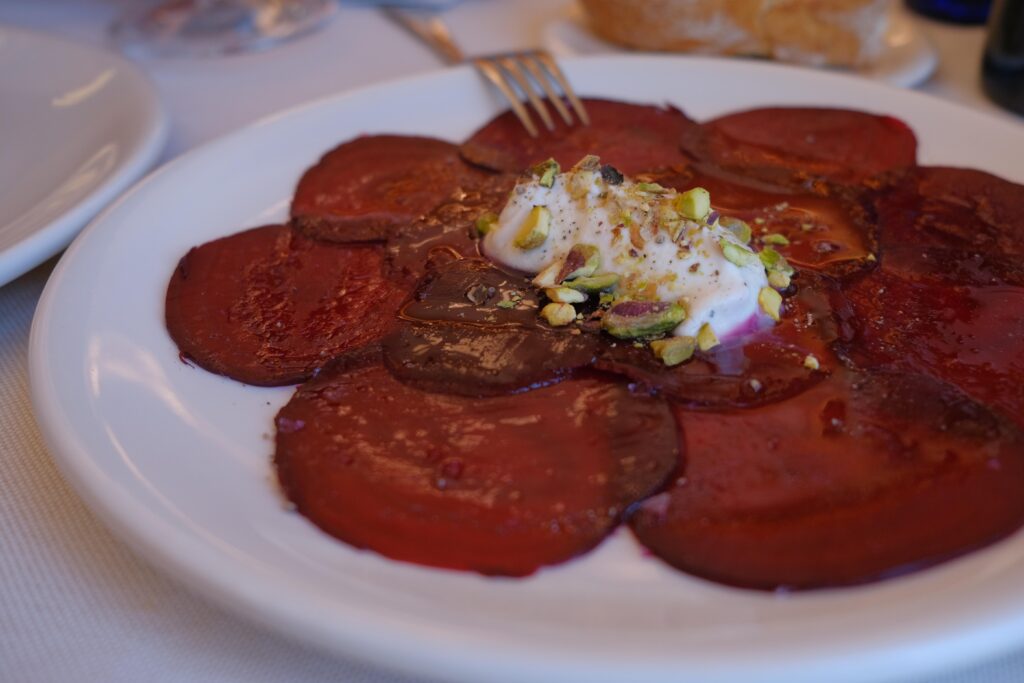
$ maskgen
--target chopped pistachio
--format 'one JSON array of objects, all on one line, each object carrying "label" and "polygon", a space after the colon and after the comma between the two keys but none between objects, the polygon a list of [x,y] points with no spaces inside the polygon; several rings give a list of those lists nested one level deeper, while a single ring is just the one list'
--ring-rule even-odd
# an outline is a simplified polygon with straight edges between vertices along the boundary
[{"label": "chopped pistachio", "polygon": [[487,234],[498,224],[498,215],[493,212],[487,212],[478,217],[476,224],[476,228],[478,233],[482,236]]},{"label": "chopped pistachio", "polygon": [[689,360],[692,356],[696,347],[696,338],[688,336],[681,336],[651,341],[650,346],[655,356],[661,360],[667,366],[671,367]]},{"label": "chopped pistachio", "polygon": [[580,303],[584,301],[588,298],[586,293],[567,287],[561,286],[545,289],[545,293],[550,300],[557,303]]},{"label": "chopped pistachio", "polygon": [[574,172],[568,176],[566,183],[567,190],[571,198],[575,200],[580,200],[588,196],[594,186],[595,181],[599,176],[598,172],[587,170],[574,170]]},{"label": "chopped pistachio", "polygon": [[780,253],[770,246],[766,246],[759,254],[759,258],[768,272],[776,271],[781,272],[792,277],[795,271],[788,263],[786,259]]},{"label": "chopped pistachio", "polygon": [[607,306],[613,303],[615,299],[615,295],[609,292],[602,292],[599,296],[599,305],[603,306]]},{"label": "chopped pistachio", "polygon": [[640,182],[635,185],[635,188],[640,192],[652,194],[660,194],[667,193],[669,190],[657,183],[649,182]]},{"label": "chopped pistachio", "polygon": [[786,246],[790,244],[790,241],[783,234],[773,233],[764,236],[762,240],[765,244],[782,246]]},{"label": "chopped pistachio", "polygon": [[573,246],[568,253],[558,276],[558,283],[581,277],[590,277],[600,268],[602,259],[600,251],[597,246],[581,243]]},{"label": "chopped pistachio", "polygon": [[573,171],[600,171],[601,169],[600,158],[595,155],[586,155],[578,162],[572,168]]},{"label": "chopped pistachio", "polygon": [[781,295],[774,289],[770,287],[762,287],[758,294],[758,302],[763,311],[776,321],[780,321],[780,314],[782,299]]},{"label": "chopped pistachio", "polygon": [[546,241],[550,229],[551,217],[551,211],[545,206],[534,206],[521,227],[514,241],[515,246],[524,250],[530,250],[539,247]]},{"label": "chopped pistachio", "polygon": [[575,310],[571,304],[554,302],[544,306],[540,314],[552,327],[566,326],[576,320],[576,314]]},{"label": "chopped pistachio", "polygon": [[740,219],[732,217],[720,217],[720,224],[734,234],[740,242],[748,245],[752,237],[752,232],[748,223]]},{"label": "chopped pistachio", "polygon": [[698,347],[701,351],[707,351],[719,345],[719,341],[713,329],[709,323],[705,323],[699,328],[696,340]]},{"label": "chopped pistachio", "polygon": [[613,305],[602,318],[602,328],[613,336],[625,339],[633,339],[662,334],[670,331],[680,324],[686,317],[686,310],[680,303],[637,301],[626,301]]},{"label": "chopped pistachio", "polygon": [[817,370],[820,368],[820,364],[817,358],[812,354],[808,354],[804,359],[803,364],[805,368],[812,370]]},{"label": "chopped pistachio", "polygon": [[560,166],[554,158],[549,159],[534,166],[531,170],[533,174],[539,178],[539,184],[544,187],[549,188],[553,186],[556,177],[560,172]]},{"label": "chopped pistachio", "polygon": [[719,244],[726,259],[737,266],[741,267],[758,262],[758,256],[754,252],[727,239],[720,239]]},{"label": "chopped pistachio", "polygon": [[878,259],[877,258],[874,253],[869,253],[865,259],[870,262],[874,262]]},{"label": "chopped pistachio", "polygon": [[791,283],[791,276],[781,271],[772,271],[768,273],[767,278],[770,285],[780,291],[789,287]]},{"label": "chopped pistachio", "polygon": [[562,262],[555,261],[543,269],[533,278],[532,283],[539,288],[545,288],[554,287],[561,284],[557,277],[563,266]]},{"label": "chopped pistachio", "polygon": [[599,274],[589,277],[580,277],[565,282],[565,285],[573,289],[589,293],[596,293],[613,288],[618,284],[620,278],[617,274],[611,273]]},{"label": "chopped pistachio", "polygon": [[502,300],[495,305],[499,308],[506,309],[510,309],[514,308],[517,304],[517,302],[512,300]]},{"label": "chopped pistachio", "polygon": [[684,216],[693,220],[703,220],[709,213],[711,209],[710,194],[707,190],[701,187],[697,187],[686,191],[677,196],[676,201],[676,209]]}]

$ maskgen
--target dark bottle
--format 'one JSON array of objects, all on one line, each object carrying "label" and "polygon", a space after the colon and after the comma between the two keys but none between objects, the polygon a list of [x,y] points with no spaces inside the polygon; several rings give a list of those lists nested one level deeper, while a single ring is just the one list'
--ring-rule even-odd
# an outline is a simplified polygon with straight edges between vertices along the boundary
[{"label": "dark bottle", "polygon": [[989,27],[989,32],[983,60],[982,77],[983,86],[988,96],[1002,106],[1024,114],[1024,0],[996,0]]},{"label": "dark bottle", "polygon": [[964,24],[984,24],[989,14],[992,0],[906,0],[908,6],[920,13],[930,17],[945,21]]}]

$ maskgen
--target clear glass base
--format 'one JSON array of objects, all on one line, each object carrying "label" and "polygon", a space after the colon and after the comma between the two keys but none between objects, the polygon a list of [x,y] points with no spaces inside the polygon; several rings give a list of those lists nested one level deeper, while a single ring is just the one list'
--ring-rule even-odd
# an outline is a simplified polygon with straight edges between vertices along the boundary
[{"label": "clear glass base", "polygon": [[150,3],[126,12],[111,28],[112,38],[122,51],[132,56],[147,57],[204,57],[234,54],[262,50],[310,31],[322,25],[337,9],[335,0],[165,0],[154,6]]}]

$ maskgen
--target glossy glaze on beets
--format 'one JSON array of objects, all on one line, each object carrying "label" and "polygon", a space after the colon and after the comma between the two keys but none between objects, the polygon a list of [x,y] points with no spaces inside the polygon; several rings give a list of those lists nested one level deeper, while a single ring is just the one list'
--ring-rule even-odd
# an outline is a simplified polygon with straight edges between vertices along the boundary
[{"label": "glossy glaze on beets", "polygon": [[[419,218],[400,194],[353,185],[351,169],[323,164],[310,171],[335,199],[354,192],[357,209],[332,205],[352,239],[385,239],[355,270],[381,258],[392,290],[413,294],[402,308],[357,297],[346,322],[363,342],[302,387],[278,416],[276,467],[287,495],[320,528],[357,547],[419,564],[519,576],[587,551],[625,518],[652,552],[677,568],[712,580],[761,589],[848,585],[917,569],[998,540],[1024,522],[1020,319],[1024,319],[1019,253],[1023,187],[974,170],[916,168],[914,133],[896,119],[857,112],[778,108],[743,112],[698,125],[676,110],[590,100],[595,126],[529,139],[508,113],[487,124],[460,148],[463,158],[514,173],[450,169],[450,148],[408,137],[413,158],[442,153],[442,173],[408,174],[397,135],[355,141],[374,176],[424,184]],[[602,154],[625,171],[681,190],[698,183],[710,189],[716,210],[749,220],[759,249],[766,234],[781,233],[790,244],[776,247],[798,268],[779,324],[736,337],[676,368],[666,369],[644,349],[600,335],[596,320],[555,331],[536,318],[541,301],[523,277],[480,262],[474,224],[480,213],[500,210],[522,167],[553,155],[567,168],[586,152]],[[222,263],[228,274],[198,269],[188,287],[213,294],[211,308],[193,295],[192,325],[248,299],[231,281],[271,256],[250,245]],[[248,321],[219,326],[217,343],[196,335],[196,350],[227,348],[234,334],[246,341]],[[209,368],[251,381],[244,365],[219,369]],[[272,319],[270,307],[249,309],[256,320]],[[322,341],[308,328],[304,344],[313,349]],[[587,316],[596,313],[593,301],[578,308]],[[301,189],[295,207],[311,205]],[[649,500],[630,520],[633,503]],[[332,227],[329,239],[347,239]]]}]

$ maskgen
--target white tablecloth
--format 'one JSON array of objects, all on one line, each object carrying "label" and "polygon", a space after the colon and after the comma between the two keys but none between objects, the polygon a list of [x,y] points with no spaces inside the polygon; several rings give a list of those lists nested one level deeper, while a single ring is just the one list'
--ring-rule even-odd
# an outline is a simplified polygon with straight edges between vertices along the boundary
[{"label": "white tablecloth", "polygon": [[[31,315],[52,265],[52,261],[0,289],[0,682],[200,682],[341,681],[388,683],[407,681],[363,664],[337,659],[294,643],[213,608],[144,563],[107,532],[63,481],[44,447],[32,416],[28,400],[27,347]],[[165,159],[281,108],[353,87],[438,68],[438,60],[371,9],[345,7],[325,30],[265,53],[212,60],[151,61],[143,64],[157,85],[173,124]],[[469,53],[480,53],[540,44],[544,25],[564,10],[564,0],[475,0],[450,11],[448,21]],[[24,25],[94,44],[103,42],[105,28],[126,2],[91,0],[5,0],[0,5],[0,22]],[[983,37],[981,29],[959,29],[921,21],[921,26],[941,50],[940,72],[924,90],[980,108],[997,111],[980,93],[976,76]],[[928,683],[1006,683],[1024,681],[1024,651],[966,671],[951,673]]]}]

